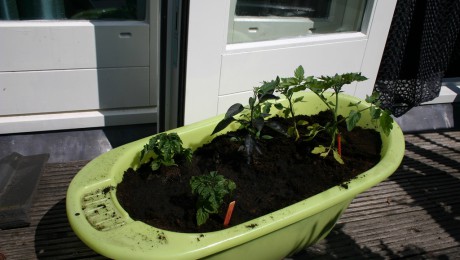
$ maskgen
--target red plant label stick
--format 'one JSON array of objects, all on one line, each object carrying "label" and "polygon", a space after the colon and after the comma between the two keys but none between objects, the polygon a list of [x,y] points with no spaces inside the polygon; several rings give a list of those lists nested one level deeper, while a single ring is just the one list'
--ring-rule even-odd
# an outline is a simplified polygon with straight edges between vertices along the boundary
[{"label": "red plant label stick", "polygon": [[228,207],[224,222],[224,227],[227,227],[229,225],[230,221],[233,211],[235,205],[235,201],[231,201],[233,202],[230,202]]},{"label": "red plant label stick", "polygon": [[341,135],[339,132],[337,135],[337,151],[340,156],[342,156],[341,141]]}]

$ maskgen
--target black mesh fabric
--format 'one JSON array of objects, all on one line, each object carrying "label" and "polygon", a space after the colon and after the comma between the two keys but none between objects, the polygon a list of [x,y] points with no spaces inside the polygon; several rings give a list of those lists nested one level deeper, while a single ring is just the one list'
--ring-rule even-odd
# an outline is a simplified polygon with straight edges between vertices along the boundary
[{"label": "black mesh fabric", "polygon": [[412,108],[433,99],[439,95],[442,80],[448,67],[450,58],[455,48],[459,48],[457,39],[460,31],[460,0],[398,0],[375,85],[375,90],[381,93],[382,106],[391,110],[395,116],[401,116]]}]

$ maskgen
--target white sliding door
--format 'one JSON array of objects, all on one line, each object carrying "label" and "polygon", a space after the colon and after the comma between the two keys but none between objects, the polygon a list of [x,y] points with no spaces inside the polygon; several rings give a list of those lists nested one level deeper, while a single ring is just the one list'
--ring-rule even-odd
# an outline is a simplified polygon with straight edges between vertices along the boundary
[{"label": "white sliding door", "polygon": [[160,1],[118,1],[81,1],[25,0],[23,1],[2,1],[0,15],[0,134],[9,133],[91,127],[122,124],[148,123],[156,121],[156,90],[158,86],[158,74],[159,60],[158,53]]},{"label": "white sliding door", "polygon": [[348,86],[345,92],[362,97],[371,93],[374,84],[396,2],[396,0],[333,0],[285,1],[223,0],[219,1],[207,0],[191,0],[190,6],[185,107],[185,125],[217,114],[224,113],[229,106],[236,102],[247,103],[247,99],[252,93],[252,87],[260,85],[261,81],[273,79],[277,76],[291,76],[297,66],[302,65],[308,75],[330,75],[347,72],[361,72],[370,79],[358,85]]}]

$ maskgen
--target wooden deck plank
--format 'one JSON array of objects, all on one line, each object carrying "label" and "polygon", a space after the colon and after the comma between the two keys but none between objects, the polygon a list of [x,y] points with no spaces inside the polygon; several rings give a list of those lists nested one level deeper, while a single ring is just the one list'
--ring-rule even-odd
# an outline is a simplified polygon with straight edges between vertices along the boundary
[{"label": "wooden deck plank", "polygon": [[68,185],[73,177],[88,161],[76,161],[78,162],[46,164],[38,189],[37,196],[30,213],[31,219],[31,225],[28,227],[0,231],[0,252],[10,259],[104,259],[81,242],[71,229],[66,216],[65,207],[65,198]]},{"label": "wooden deck plank", "polygon": [[369,258],[380,259],[395,259],[403,257],[419,259],[456,258],[460,256],[460,132],[429,133],[406,135],[406,155],[397,172],[386,181],[364,193],[358,196],[339,220],[337,225],[326,239],[307,249],[307,253],[299,254],[296,259],[332,259],[336,258],[365,259]]},{"label": "wooden deck plank", "polygon": [[[305,259],[395,259],[403,257],[413,259],[457,258],[460,254],[460,131],[406,134],[406,155],[398,171],[387,180],[358,196],[351,204],[327,238],[295,256],[289,258],[298,260]],[[32,223],[29,227],[6,230],[0,230],[0,253],[6,255],[8,259],[104,259],[81,242],[69,226],[65,211],[65,194],[69,183],[75,174],[85,165],[87,161],[46,164],[38,189],[37,196],[30,213]]]}]

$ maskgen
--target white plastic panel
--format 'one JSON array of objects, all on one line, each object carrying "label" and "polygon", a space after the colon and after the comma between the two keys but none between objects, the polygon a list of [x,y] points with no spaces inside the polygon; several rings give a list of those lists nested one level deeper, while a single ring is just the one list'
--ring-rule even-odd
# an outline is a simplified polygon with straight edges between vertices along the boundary
[{"label": "white plastic panel", "polygon": [[13,116],[0,117],[0,134],[16,133],[38,131],[46,131],[60,129],[73,129],[93,127],[101,127],[111,125],[121,125],[155,123],[157,111],[156,108],[148,107],[147,108],[117,109],[90,111],[76,112],[60,113],[40,114]]},{"label": "white plastic panel", "polygon": [[76,21],[70,22],[48,21],[21,21],[19,22],[0,22],[0,33],[1,37],[0,46],[0,71],[20,71],[41,70],[114,67],[141,66],[149,66],[149,24],[142,22],[102,22]]},{"label": "white plastic panel", "polygon": [[0,21],[0,134],[105,126],[110,125],[147,123],[156,122],[157,89],[159,82],[159,39],[161,26],[160,0],[146,1],[146,21],[110,20],[91,21],[87,20],[42,20]]},{"label": "white plastic panel", "polygon": [[[251,91],[253,87],[260,86],[263,81],[268,81],[274,79],[277,75],[281,77],[292,77],[295,69],[300,65],[304,67],[306,75],[313,75],[317,76],[326,75],[334,75],[335,73],[356,72],[360,71],[367,39],[363,36],[355,40],[341,41],[336,41],[331,43],[310,45],[309,44],[293,47],[286,47],[274,48],[268,51],[250,51],[250,48],[244,52],[225,54],[222,57],[222,65],[219,95],[227,95],[247,91]],[[354,94],[354,89],[352,89],[350,94]]]},{"label": "white plastic panel", "polygon": [[48,71],[8,72],[0,73],[0,115],[27,114],[100,109],[113,108],[149,106],[149,68],[144,66],[139,68],[125,68],[91,69]]}]

